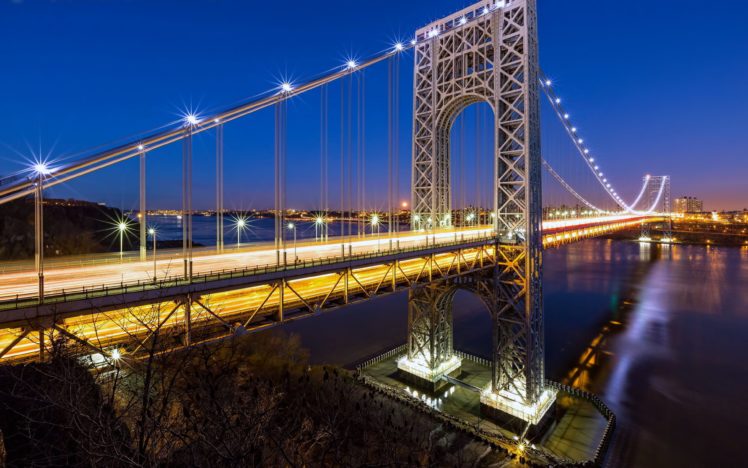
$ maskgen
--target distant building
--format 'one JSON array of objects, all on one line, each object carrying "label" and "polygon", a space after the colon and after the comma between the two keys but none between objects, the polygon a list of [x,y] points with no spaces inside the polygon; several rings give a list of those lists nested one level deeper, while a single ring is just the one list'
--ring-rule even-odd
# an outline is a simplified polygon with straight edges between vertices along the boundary
[{"label": "distant building", "polygon": [[703,212],[703,201],[694,197],[687,197],[676,198],[674,201],[674,211],[677,213],[696,213]]}]

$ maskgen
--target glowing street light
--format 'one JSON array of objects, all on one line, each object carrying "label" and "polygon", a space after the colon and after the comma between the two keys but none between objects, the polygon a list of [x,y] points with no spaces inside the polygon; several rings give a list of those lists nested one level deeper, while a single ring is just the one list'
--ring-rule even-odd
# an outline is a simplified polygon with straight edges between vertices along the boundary
[{"label": "glowing street light", "polygon": [[294,239],[294,263],[298,263],[297,246],[297,231],[296,226],[293,222],[288,224],[288,229],[293,231]]},{"label": "glowing street light", "polygon": [[129,228],[129,225],[126,220],[122,220],[117,223],[116,228],[119,235],[120,245],[120,259],[122,262],[123,256],[123,240]]},{"label": "glowing street light", "polygon": [[120,350],[116,348],[112,350],[110,354],[111,359],[116,363],[117,362],[121,359],[122,356]]},{"label": "glowing street light", "polygon": [[376,228],[377,243],[377,247],[379,251],[379,243],[380,241],[379,236],[380,232],[379,228],[380,224],[380,218],[378,214],[374,214],[371,219],[371,223],[373,228]]},{"label": "glowing street light", "polygon": [[395,51],[400,52],[404,50],[404,46],[403,43],[399,42],[394,45]]},{"label": "glowing street light", "polygon": [[199,120],[197,116],[193,114],[189,114],[185,117],[185,121],[190,125],[197,125],[199,122]]},{"label": "glowing street light", "polygon": [[153,272],[154,272],[153,278],[155,283],[157,279],[157,232],[155,228],[152,227],[148,229],[148,235],[152,237],[153,241],[153,258],[154,268]]},{"label": "glowing street light", "polygon": [[236,222],[237,238],[237,248],[241,247],[240,246],[241,236],[242,231],[247,227],[247,222],[246,218],[242,217],[237,217],[235,221]]},{"label": "glowing street light", "polygon": [[325,220],[321,215],[316,217],[315,222],[315,239],[318,239],[320,241],[324,240],[325,236]]},{"label": "glowing street light", "polygon": [[357,60],[351,59],[347,61],[346,65],[349,70],[355,69],[358,65],[356,61]]},{"label": "glowing street light", "polygon": [[289,82],[283,82],[280,87],[281,87],[281,91],[285,93],[289,93],[293,91],[293,85]]}]

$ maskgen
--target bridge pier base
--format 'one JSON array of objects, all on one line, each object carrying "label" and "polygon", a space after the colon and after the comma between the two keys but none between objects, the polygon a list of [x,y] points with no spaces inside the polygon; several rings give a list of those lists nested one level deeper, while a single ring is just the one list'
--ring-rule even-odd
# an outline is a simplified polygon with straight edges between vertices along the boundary
[{"label": "bridge pier base", "polygon": [[409,292],[409,302],[408,311],[409,319],[408,354],[398,361],[398,369],[402,379],[425,390],[435,391],[445,385],[444,376],[458,377],[461,371],[461,359],[453,353],[452,308],[451,301],[442,302],[444,285],[440,283],[431,283],[413,288]]},{"label": "bridge pier base", "polygon": [[546,416],[552,412],[548,411],[555,405],[557,393],[554,389],[546,387],[540,397],[534,402],[527,402],[525,398],[508,390],[495,391],[490,387],[481,392],[480,399],[481,413],[494,420],[511,423],[519,420],[538,428],[542,427]]},{"label": "bridge pier base", "polygon": [[[494,358],[492,364],[492,377],[480,394],[481,411],[486,417],[515,426],[521,421],[527,426],[527,430],[540,431],[556,400],[557,391],[545,385],[543,380],[531,372],[533,367],[523,368],[521,364],[533,357],[527,343],[541,338],[532,331],[532,326],[527,322],[523,310],[507,306],[503,278],[493,266],[487,268],[461,273],[451,278],[413,287],[409,292],[408,325],[408,354],[397,361],[399,375],[402,380],[425,391],[436,392],[447,384],[445,377],[459,378],[462,366],[461,360],[455,353],[453,346],[453,303],[455,293],[461,288],[477,295],[485,305],[492,318]],[[542,375],[542,354],[537,361]],[[542,346],[538,341],[536,349]]]}]

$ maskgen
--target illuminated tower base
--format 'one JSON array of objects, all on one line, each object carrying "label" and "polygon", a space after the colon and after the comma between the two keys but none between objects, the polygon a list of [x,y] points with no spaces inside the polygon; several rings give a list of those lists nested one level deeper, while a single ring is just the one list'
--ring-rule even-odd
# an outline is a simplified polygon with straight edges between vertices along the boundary
[{"label": "illuminated tower base", "polygon": [[522,397],[507,390],[502,390],[495,392],[490,385],[482,391],[480,396],[481,412],[492,419],[504,420],[508,419],[507,415],[533,425],[539,425],[556,400],[557,390],[546,387],[537,400],[533,403],[527,403]]},{"label": "illuminated tower base", "polygon": [[404,380],[424,390],[435,391],[447,383],[443,377],[458,377],[461,371],[461,359],[454,354],[452,324],[452,297],[450,285],[439,282],[435,282],[413,288],[409,291],[408,310],[409,319],[408,354],[398,360],[398,370]]},{"label": "illuminated tower base", "polygon": [[425,359],[418,357],[411,359],[407,356],[401,357],[397,363],[401,378],[406,381],[419,388],[435,392],[448,383],[444,377],[451,377],[458,378],[461,372],[461,359],[454,355],[451,358],[433,367],[430,366]]}]

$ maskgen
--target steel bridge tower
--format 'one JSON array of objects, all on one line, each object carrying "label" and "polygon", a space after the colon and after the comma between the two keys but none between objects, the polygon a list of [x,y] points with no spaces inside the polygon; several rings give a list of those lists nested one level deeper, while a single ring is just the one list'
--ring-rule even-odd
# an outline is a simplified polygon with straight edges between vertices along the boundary
[{"label": "steel bridge tower", "polygon": [[[666,217],[663,222],[661,243],[671,243],[673,239],[672,226],[671,182],[671,176],[653,176],[647,175],[644,180],[645,186],[644,198],[646,207],[651,208],[655,213],[660,212]],[[652,230],[651,224],[646,222],[641,224],[641,231],[640,240],[645,241],[652,241],[651,229]]]},{"label": "steel bridge tower", "polygon": [[456,289],[467,289],[477,293],[491,312],[493,325],[493,382],[481,395],[482,407],[537,424],[555,400],[555,393],[545,385],[541,276],[542,256],[541,221],[542,215],[540,133],[538,82],[539,75],[536,0],[488,1],[484,0],[418,30],[414,64],[414,111],[412,181],[413,228],[426,230],[452,226],[450,199],[450,129],[462,109],[474,103],[487,102],[493,110],[495,124],[493,222],[496,235],[496,262],[477,272],[472,272],[458,278],[411,289],[409,300],[409,332],[408,355],[397,364],[404,375],[436,387],[444,376],[459,372],[461,364],[453,349],[451,300]]}]

